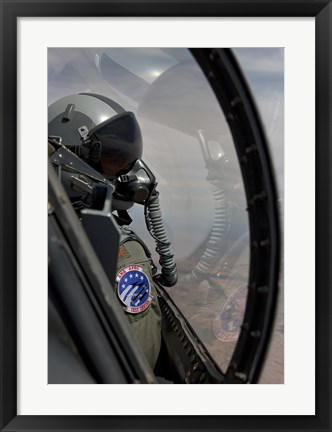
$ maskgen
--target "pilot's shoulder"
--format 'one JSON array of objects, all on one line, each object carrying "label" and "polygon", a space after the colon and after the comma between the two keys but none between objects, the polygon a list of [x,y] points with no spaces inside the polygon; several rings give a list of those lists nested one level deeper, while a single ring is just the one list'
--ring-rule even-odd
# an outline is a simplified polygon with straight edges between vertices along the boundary
[{"label": "pilot's shoulder", "polygon": [[119,254],[119,258],[133,254],[135,256],[144,254],[148,258],[152,257],[150,251],[148,247],[138,235],[129,227],[125,225],[120,227],[120,239]]},{"label": "pilot's shoulder", "polygon": [[117,267],[118,269],[129,266],[134,264],[141,263],[148,264],[149,260],[149,250],[147,254],[147,252],[142,244],[140,239],[133,230],[128,228],[120,227],[120,233],[121,231],[118,253],[118,258]]}]

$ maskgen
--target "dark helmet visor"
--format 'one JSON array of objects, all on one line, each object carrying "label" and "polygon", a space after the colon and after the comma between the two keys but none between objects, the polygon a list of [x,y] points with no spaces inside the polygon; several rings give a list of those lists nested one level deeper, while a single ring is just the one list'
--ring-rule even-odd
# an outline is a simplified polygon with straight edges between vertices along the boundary
[{"label": "dark helmet visor", "polygon": [[142,158],[142,138],[141,131],[135,116],[132,112],[125,112],[115,116],[99,125],[90,131],[90,137],[94,136],[97,140],[101,142],[101,148],[100,167],[102,174],[108,177],[114,177],[125,173],[130,169],[137,159]]}]

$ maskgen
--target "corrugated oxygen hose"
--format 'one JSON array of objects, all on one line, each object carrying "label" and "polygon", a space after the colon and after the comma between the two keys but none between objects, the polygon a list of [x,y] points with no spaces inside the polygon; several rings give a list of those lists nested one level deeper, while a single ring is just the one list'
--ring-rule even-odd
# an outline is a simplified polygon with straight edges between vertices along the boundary
[{"label": "corrugated oxygen hose", "polygon": [[183,275],[180,280],[186,283],[206,277],[214,270],[220,259],[220,244],[228,230],[229,226],[229,220],[228,207],[224,190],[221,186],[219,180],[209,180],[213,187],[214,209],[214,219],[211,231],[205,249],[198,262],[193,268],[190,273]]},{"label": "corrugated oxygen hose", "polygon": [[159,262],[161,266],[161,274],[156,276],[157,280],[164,286],[170,287],[176,284],[177,280],[177,269],[174,260],[174,255],[171,253],[170,246],[164,225],[159,200],[159,193],[155,192],[150,198],[145,208],[145,217],[147,228],[156,243],[156,250],[160,257]]},{"label": "corrugated oxygen hose", "polygon": [[220,250],[221,242],[228,231],[229,227],[229,207],[227,203],[225,191],[223,186],[224,178],[222,167],[225,161],[223,149],[220,144],[219,153],[213,157],[203,130],[198,129],[198,137],[208,173],[207,180],[211,185],[212,189],[214,204],[214,218],[213,223],[205,249],[198,262],[189,273],[181,276],[180,281],[185,283],[189,283],[196,280],[205,280],[209,286],[208,280],[210,275],[215,269],[220,259]]}]

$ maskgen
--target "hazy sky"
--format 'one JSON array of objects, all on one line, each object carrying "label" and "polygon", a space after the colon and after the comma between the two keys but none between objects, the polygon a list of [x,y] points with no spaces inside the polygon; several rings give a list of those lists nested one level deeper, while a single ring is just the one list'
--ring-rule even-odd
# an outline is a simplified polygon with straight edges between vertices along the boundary
[{"label": "hazy sky", "polygon": [[[103,94],[115,100],[125,108],[135,112],[141,126],[144,143],[144,159],[158,178],[162,208],[168,232],[178,259],[188,256],[206,239],[213,223],[215,201],[211,185],[206,179],[208,174],[198,138],[198,130],[203,129],[210,140],[218,144],[228,161],[227,174],[221,179],[233,212],[245,213],[245,202],[242,181],[232,139],[220,108],[204,76],[188,50],[184,49],[112,48],[89,48],[85,49],[51,48],[48,52],[48,104],[65,95],[85,91]],[[284,58],[282,49],[239,48],[235,51],[251,88],[262,117],[272,151],[281,201],[283,200],[283,112],[284,108],[283,95]],[[144,228],[142,207],[136,206],[131,212],[135,220],[134,224],[146,241],[151,241]],[[234,223],[242,223],[238,233],[247,230],[245,218],[234,218]]]},{"label": "hazy sky", "polygon": [[[109,48],[91,48],[83,49],[53,48],[48,50],[48,103],[73,93],[90,92],[102,94],[116,101],[126,109],[135,112],[142,131],[144,146],[143,159],[157,177],[164,222],[180,272],[179,283],[169,292],[220,366],[225,369],[231,357],[236,339],[230,344],[212,331],[222,322],[215,317],[229,316],[228,321],[223,324],[231,328],[235,337],[241,323],[247,289],[249,254],[248,224],[243,184],[232,138],[218,102],[205,77],[187,49]],[[268,138],[278,185],[280,204],[283,209],[284,172],[284,49],[251,48],[237,48],[235,52],[256,102]],[[144,221],[143,206],[135,205],[130,211],[133,222],[132,226],[148,245],[157,264],[154,241],[148,233]],[[213,172],[207,168],[199,138],[199,134],[202,130],[209,148],[215,158],[220,156],[217,170]],[[203,256],[208,257],[207,271],[194,280],[189,279],[194,268]],[[217,255],[210,251],[204,255],[210,245],[217,244]]]}]

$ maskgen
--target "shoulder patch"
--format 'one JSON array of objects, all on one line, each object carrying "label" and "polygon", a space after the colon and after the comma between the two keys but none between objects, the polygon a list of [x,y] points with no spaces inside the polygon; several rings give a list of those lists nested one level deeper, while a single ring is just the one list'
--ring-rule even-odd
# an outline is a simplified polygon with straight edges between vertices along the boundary
[{"label": "shoulder patch", "polygon": [[148,276],[144,272],[142,266],[136,265],[129,265],[118,272],[116,277],[117,287],[117,293],[119,298],[123,304],[126,312],[133,314],[136,314],[142,312],[148,308],[153,298],[151,295],[151,288]]}]

